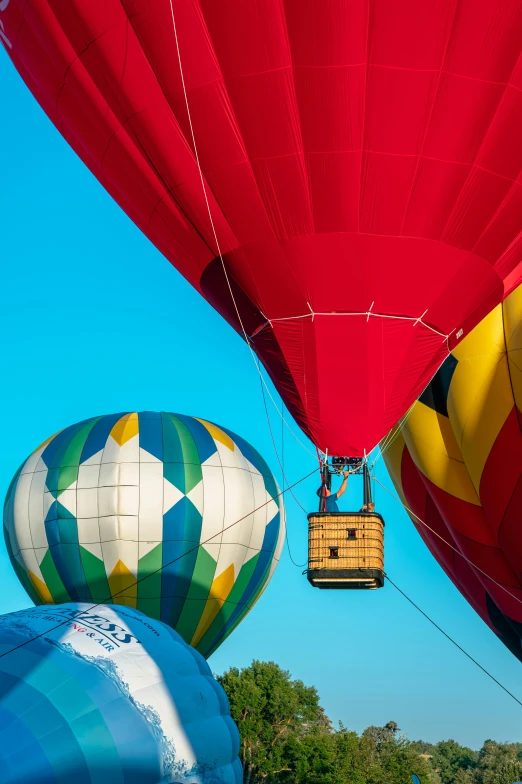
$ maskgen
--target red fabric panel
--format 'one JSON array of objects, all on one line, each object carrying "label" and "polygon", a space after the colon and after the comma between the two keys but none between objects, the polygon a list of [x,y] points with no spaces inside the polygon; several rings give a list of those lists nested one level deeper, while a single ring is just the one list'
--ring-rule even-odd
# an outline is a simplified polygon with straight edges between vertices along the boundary
[{"label": "red fabric panel", "polygon": [[10,0],[0,15],[8,53],[30,89],[71,146],[120,205],[175,266],[238,329],[228,290],[208,270],[222,252],[230,274],[242,291],[242,318],[264,313],[271,336],[253,342],[298,422],[322,449],[356,455],[370,450],[426,385],[448,348],[439,335],[414,322],[348,316],[327,321],[275,321],[309,313],[362,311],[418,319],[455,342],[458,330],[469,331],[522,277],[520,189],[522,110],[522,6],[518,0],[444,0],[432,4],[411,0],[237,0],[173,0],[179,44],[193,128],[217,240],[212,229],[193,144],[168,0]]},{"label": "red fabric panel", "polygon": [[472,540],[487,548],[492,548],[498,545],[496,533],[490,530],[483,508],[460,499],[454,496],[433,484],[424,474],[420,473],[423,482],[430,496],[433,500],[452,535],[452,539]]},{"label": "red fabric panel", "polygon": [[516,574],[519,581],[522,585],[522,538],[520,534],[521,523],[522,493],[522,477],[519,477],[501,522],[499,533],[499,542],[513,570]]},{"label": "red fabric panel", "polygon": [[522,587],[517,573],[513,571],[506,553],[499,543],[496,534],[482,508],[463,501],[438,488],[420,473],[424,485],[437,508],[456,547],[478,569],[473,569],[479,581],[501,610],[511,618],[522,621]]},{"label": "red fabric panel", "polygon": [[401,469],[402,483],[403,490],[409,507],[427,526],[412,518],[418,532],[432,554],[458,589],[479,615],[492,629],[498,633],[489,617],[486,601],[486,592],[474,572],[464,559],[459,556],[450,545],[457,547],[437,508],[430,497],[422,480],[421,474],[416,467],[406,447],[403,453]]},{"label": "red fabric panel", "polygon": [[[306,400],[306,420],[300,420],[298,408],[292,400],[285,397],[288,406],[312,440],[332,454],[361,454],[364,450],[368,453],[380,433],[389,430],[400,415],[404,401],[404,386],[408,385],[409,401],[413,402],[423,389],[418,382],[418,363],[427,363],[434,355],[433,374],[446,354],[441,338],[420,325],[414,328],[411,322],[374,318],[367,320],[367,316],[319,316],[273,323],[273,331],[295,383],[300,403]],[[397,366],[392,368],[383,362],[383,355],[394,351]],[[343,372],[342,363],[348,353],[351,372]]]},{"label": "red fabric panel", "polygon": [[[461,593],[480,616],[516,656],[522,660],[522,652],[520,642],[522,629],[518,625],[522,620],[522,605],[478,571],[472,568],[466,560],[459,555],[460,551],[464,552],[462,535],[458,540],[453,537],[452,531],[441,515],[426,487],[425,479],[416,467],[406,447],[403,452],[401,467],[401,476],[402,488],[409,507],[426,525],[413,518],[412,519],[420,535],[438,562]],[[466,555],[490,574],[492,569],[487,547],[477,551],[467,543]],[[510,586],[508,590],[520,599],[522,592]]]},{"label": "red fabric panel", "polygon": [[[486,515],[490,529],[496,540],[499,541],[499,533],[501,525],[508,508],[511,504],[520,478],[520,471],[522,464],[522,443],[521,430],[517,414],[517,409],[514,407],[502,427],[491,449],[483,470],[480,483],[480,499]],[[518,562],[522,564],[522,558]],[[509,553],[506,547],[505,552]]]}]

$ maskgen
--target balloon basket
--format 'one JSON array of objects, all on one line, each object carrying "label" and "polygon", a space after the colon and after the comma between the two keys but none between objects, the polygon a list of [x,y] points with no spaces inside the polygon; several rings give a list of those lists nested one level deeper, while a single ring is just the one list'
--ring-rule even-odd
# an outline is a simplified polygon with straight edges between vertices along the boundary
[{"label": "balloon basket", "polygon": [[363,589],[370,590],[382,587],[384,583],[384,520],[379,514],[366,512],[348,513],[341,512],[333,513],[316,512],[308,515],[309,527],[309,548],[307,577],[312,586],[323,589]]}]

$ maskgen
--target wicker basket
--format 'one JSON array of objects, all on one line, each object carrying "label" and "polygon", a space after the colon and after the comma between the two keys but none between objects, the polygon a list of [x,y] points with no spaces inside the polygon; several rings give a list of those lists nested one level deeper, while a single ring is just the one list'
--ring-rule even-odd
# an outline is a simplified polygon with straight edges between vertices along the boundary
[{"label": "wicker basket", "polygon": [[382,587],[384,580],[384,521],[380,515],[366,512],[350,513],[313,513],[308,516],[309,532],[308,581],[317,588],[372,589]]}]

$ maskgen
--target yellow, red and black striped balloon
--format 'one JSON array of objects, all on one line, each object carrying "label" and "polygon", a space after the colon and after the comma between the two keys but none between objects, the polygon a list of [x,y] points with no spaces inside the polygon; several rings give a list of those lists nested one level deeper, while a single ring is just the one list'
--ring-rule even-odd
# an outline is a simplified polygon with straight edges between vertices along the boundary
[{"label": "yellow, red and black striped balloon", "polygon": [[432,553],[461,592],[483,619],[518,658],[522,658],[522,287],[520,285],[503,303],[495,308],[453,351],[412,409],[401,429],[397,427],[384,442],[385,458],[391,477],[419,532]]}]

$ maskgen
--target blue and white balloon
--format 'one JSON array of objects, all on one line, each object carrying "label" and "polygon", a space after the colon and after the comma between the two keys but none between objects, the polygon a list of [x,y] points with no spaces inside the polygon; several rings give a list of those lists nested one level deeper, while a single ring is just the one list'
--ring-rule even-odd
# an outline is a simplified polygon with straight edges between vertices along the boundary
[{"label": "blue and white balloon", "polygon": [[36,607],[0,617],[0,783],[7,784],[26,782],[45,784],[158,784],[167,782],[189,784],[240,784],[243,771],[238,758],[239,734],[230,716],[227,695],[213,677],[204,658],[167,625],[150,619],[135,608],[69,603],[61,605]]}]

